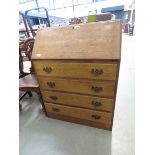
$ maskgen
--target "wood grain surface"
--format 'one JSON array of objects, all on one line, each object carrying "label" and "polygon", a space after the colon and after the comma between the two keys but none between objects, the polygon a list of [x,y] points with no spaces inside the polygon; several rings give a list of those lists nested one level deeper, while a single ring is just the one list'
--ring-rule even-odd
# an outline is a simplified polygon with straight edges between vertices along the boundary
[{"label": "wood grain surface", "polygon": [[54,113],[47,113],[47,115],[48,117],[60,120],[74,123],[79,124],[81,124],[97,128],[102,129],[103,129],[107,130],[112,131],[111,126],[111,124],[107,124],[103,122],[102,123],[93,121],[91,121],[84,119],[77,118],[65,115]]},{"label": "wood grain surface", "polygon": [[84,60],[91,59],[120,59],[121,43],[121,22],[119,21],[107,21],[103,22],[97,22],[77,25],[72,25],[61,27],[53,28],[49,28],[39,29],[36,36],[32,55],[32,59],[86,59]]},{"label": "wood grain surface", "polygon": [[68,62],[64,63],[62,62],[44,61],[34,61],[33,64],[35,68],[37,76],[44,76],[59,77],[63,77],[80,78],[93,79],[110,80],[115,80],[116,76],[117,68],[117,64],[104,63],[74,63]]},{"label": "wood grain surface", "polygon": [[102,123],[111,124],[111,121],[112,113],[102,112],[91,110],[84,109],[80,108],[71,107],[62,105],[59,105],[51,103],[45,103],[45,106],[47,113],[53,113],[69,116],[76,118],[79,118],[91,121]]},{"label": "wood grain surface", "polygon": [[52,102],[66,105],[78,107],[88,108],[96,110],[102,110],[112,112],[113,108],[113,99],[103,98],[96,97],[83,95],[72,94],[59,92],[52,91],[48,91],[42,90],[42,92],[43,98],[45,102]]},{"label": "wood grain surface", "polygon": [[115,82],[113,81],[108,81],[100,82],[96,81],[80,80],[62,79],[42,77],[38,77],[39,82],[40,86],[41,89],[50,90],[55,90],[69,92],[85,94],[87,94],[99,96],[107,96],[112,97],[114,96]]},{"label": "wood grain surface", "polygon": [[76,25],[72,25],[54,28],[46,28],[38,30],[32,54],[32,61],[37,77],[43,98],[47,116],[52,118],[88,125],[94,127],[110,130],[112,130],[115,106],[119,71],[121,55],[121,39],[122,29],[121,22],[116,20],[112,20],[110,21],[98,22]]}]

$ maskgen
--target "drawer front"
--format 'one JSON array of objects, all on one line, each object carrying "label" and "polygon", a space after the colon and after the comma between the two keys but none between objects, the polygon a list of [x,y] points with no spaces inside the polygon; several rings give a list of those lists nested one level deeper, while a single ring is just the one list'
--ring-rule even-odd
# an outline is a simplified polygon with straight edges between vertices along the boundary
[{"label": "drawer front", "polygon": [[93,79],[110,80],[114,80],[116,79],[117,65],[118,64],[110,64],[92,63],[62,63],[47,61],[35,61],[33,62],[37,75],[40,76],[44,76],[63,77],[80,78]]},{"label": "drawer front", "polygon": [[43,98],[45,102],[53,102],[61,104],[69,105],[74,106],[87,108],[99,110],[103,110],[107,111],[112,112],[113,108],[113,99],[103,98],[88,96],[74,94],[64,93],[57,92],[51,91],[42,91]]},{"label": "drawer front", "polygon": [[60,114],[65,116],[69,116],[71,117],[83,119],[95,122],[110,124],[111,124],[112,113],[105,112],[101,112],[97,111],[84,109],[80,108],[71,107],[67,106],[59,105],[51,103],[45,103],[45,107],[48,114],[53,113]]},{"label": "drawer front", "polygon": [[108,96],[113,97],[114,95],[114,90],[115,82],[111,81],[98,82],[94,81],[82,81],[76,80],[62,79],[46,78],[40,77],[38,78],[40,86],[41,89],[54,90],[70,92],[86,94],[94,95],[99,96]]}]

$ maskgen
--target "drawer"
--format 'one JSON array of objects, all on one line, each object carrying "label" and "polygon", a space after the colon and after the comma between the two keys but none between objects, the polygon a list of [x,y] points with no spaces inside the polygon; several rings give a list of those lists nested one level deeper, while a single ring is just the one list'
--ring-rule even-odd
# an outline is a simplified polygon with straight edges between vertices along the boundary
[{"label": "drawer", "polygon": [[38,80],[39,80],[40,88],[42,89],[51,90],[55,90],[69,92],[78,93],[94,95],[99,96],[108,96],[113,97],[114,95],[115,82],[113,81],[107,81],[101,82],[93,81],[83,80],[81,81],[77,80],[63,79],[47,78],[43,77],[39,77]]},{"label": "drawer", "polygon": [[74,94],[65,93],[52,91],[42,91],[42,95],[45,102],[53,102],[61,104],[69,105],[74,106],[87,108],[99,110],[103,110],[107,111],[112,112],[113,108],[113,99],[103,98],[95,97],[91,96],[87,96]]},{"label": "drawer", "polygon": [[34,61],[33,64],[35,68],[36,74],[39,76],[44,76],[61,77],[80,78],[91,79],[110,80],[114,80],[116,79],[117,65],[118,64],[113,64],[95,63],[70,63],[54,62],[50,61],[46,60],[48,61]]},{"label": "drawer", "polygon": [[100,123],[111,124],[112,114],[112,113],[105,112],[101,112],[93,110],[89,110],[85,109],[72,107],[61,105],[59,105],[51,103],[45,103],[45,106],[47,113],[54,113],[66,116],[70,116],[71,117],[83,119],[91,121]]}]

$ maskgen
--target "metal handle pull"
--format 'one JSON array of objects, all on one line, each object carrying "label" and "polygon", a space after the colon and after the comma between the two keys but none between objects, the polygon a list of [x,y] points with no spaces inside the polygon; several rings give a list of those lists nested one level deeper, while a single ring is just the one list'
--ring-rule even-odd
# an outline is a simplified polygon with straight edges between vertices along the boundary
[{"label": "metal handle pull", "polygon": [[61,110],[57,108],[52,108],[52,111],[57,112],[59,112]]},{"label": "metal handle pull", "polygon": [[102,116],[96,115],[92,115],[92,118],[96,120],[99,120],[101,117]]},{"label": "metal handle pull", "polygon": [[91,72],[93,74],[96,76],[102,75],[104,73],[102,69],[92,69]]},{"label": "metal handle pull", "polygon": [[48,87],[53,88],[55,87],[55,83],[53,82],[47,82]]},{"label": "metal handle pull", "polygon": [[50,67],[44,67],[43,70],[45,72],[48,74],[52,72],[52,68]]},{"label": "metal handle pull", "polygon": [[57,100],[59,98],[56,96],[51,96],[49,97],[53,100]]},{"label": "metal handle pull", "polygon": [[96,107],[103,105],[100,103],[102,102],[93,101],[92,100],[92,105]]},{"label": "metal handle pull", "polygon": [[92,88],[91,89],[95,92],[97,93],[103,91],[103,88],[101,87],[96,86],[92,86]]}]

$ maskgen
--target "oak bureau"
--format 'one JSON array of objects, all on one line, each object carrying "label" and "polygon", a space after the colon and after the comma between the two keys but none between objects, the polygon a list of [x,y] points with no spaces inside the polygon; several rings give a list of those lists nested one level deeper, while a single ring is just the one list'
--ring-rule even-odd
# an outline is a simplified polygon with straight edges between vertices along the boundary
[{"label": "oak bureau", "polygon": [[38,30],[32,54],[32,62],[37,76],[44,102],[45,110],[47,116],[53,118],[86,125],[109,130],[112,130],[114,114],[116,95],[119,71],[121,52],[121,21],[106,21],[104,22],[98,22],[76,25],[72,25],[54,28],[46,28]]}]

